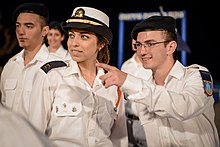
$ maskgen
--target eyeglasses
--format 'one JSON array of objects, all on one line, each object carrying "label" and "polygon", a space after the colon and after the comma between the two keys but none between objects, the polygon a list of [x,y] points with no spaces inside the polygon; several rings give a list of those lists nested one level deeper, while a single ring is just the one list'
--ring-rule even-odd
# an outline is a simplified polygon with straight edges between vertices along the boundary
[{"label": "eyeglasses", "polygon": [[143,43],[143,44],[139,42],[137,42],[134,44],[134,48],[137,49],[141,49],[142,47],[142,45],[145,49],[150,48],[152,48],[157,44],[171,42],[167,40],[168,41],[156,42],[151,42]]}]

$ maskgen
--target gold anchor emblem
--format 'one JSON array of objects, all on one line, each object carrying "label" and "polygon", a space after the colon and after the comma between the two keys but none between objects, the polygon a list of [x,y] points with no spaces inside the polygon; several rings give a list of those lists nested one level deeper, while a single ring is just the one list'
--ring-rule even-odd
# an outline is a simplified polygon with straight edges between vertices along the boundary
[{"label": "gold anchor emblem", "polygon": [[80,17],[78,18],[84,17],[85,13],[85,10],[81,8],[80,7],[77,11],[76,9],[75,16],[76,17]]}]

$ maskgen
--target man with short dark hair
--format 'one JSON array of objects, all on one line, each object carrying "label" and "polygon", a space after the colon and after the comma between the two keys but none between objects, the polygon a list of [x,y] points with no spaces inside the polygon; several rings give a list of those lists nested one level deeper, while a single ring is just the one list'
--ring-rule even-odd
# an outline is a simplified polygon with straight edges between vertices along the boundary
[{"label": "man with short dark hair", "polygon": [[44,63],[48,60],[49,51],[44,43],[44,38],[47,34],[49,29],[48,25],[49,19],[49,11],[47,7],[43,4],[39,3],[25,3],[20,5],[14,10],[13,15],[13,20],[15,24],[16,28],[16,36],[20,47],[24,48],[22,51],[11,58],[9,60],[5,65],[2,72],[1,77],[1,81],[0,85],[2,96],[1,100],[2,104],[6,106],[10,109],[19,113],[26,117],[28,112],[30,95],[32,88],[32,80],[34,77],[35,73],[39,68]]},{"label": "man with short dark hair", "polygon": [[131,34],[133,39],[136,40],[135,47],[137,50],[137,54],[141,61],[144,68],[152,70],[152,76],[147,80],[143,80],[121,71],[114,67],[105,64],[97,63],[97,66],[103,68],[108,72],[104,75],[100,76],[103,84],[107,87],[114,85],[120,86],[123,92],[127,94],[129,99],[139,104],[137,108],[140,120],[145,132],[148,147],[219,147],[219,139],[217,130],[214,121],[215,113],[213,107],[214,102],[213,93],[213,84],[212,77],[208,69],[202,66],[195,64],[186,67],[176,59],[177,40],[176,27],[176,22],[174,18],[169,16],[152,16],[136,24],[133,29]]}]

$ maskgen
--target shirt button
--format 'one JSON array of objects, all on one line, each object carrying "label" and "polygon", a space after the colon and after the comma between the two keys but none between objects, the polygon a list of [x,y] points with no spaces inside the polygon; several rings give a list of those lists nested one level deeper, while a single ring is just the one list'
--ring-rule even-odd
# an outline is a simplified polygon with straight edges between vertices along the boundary
[{"label": "shirt button", "polygon": [[76,112],[77,111],[76,107],[72,107],[72,112]]}]

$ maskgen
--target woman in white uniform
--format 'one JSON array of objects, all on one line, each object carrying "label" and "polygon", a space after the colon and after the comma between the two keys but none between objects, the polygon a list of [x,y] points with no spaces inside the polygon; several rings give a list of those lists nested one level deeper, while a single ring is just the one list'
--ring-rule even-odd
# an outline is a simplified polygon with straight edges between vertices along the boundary
[{"label": "woman in white uniform", "polygon": [[51,21],[49,24],[49,29],[46,39],[47,37],[47,42],[49,53],[50,51],[51,59],[54,55],[56,59],[57,58],[65,60],[70,60],[71,58],[66,48],[64,48],[64,42],[66,45],[65,38],[65,31],[62,29],[61,24],[60,22],[56,21]]},{"label": "woman in white uniform", "polygon": [[96,68],[96,62],[109,63],[110,57],[108,48],[112,40],[112,33],[109,27],[109,19],[107,15],[99,10],[89,7],[78,7],[73,10],[72,16],[61,26],[68,32],[68,40],[67,42],[68,50],[73,60],[69,62],[60,62],[56,61],[45,64],[36,76],[30,104],[30,111],[29,120],[40,130],[44,133],[59,147],[67,147],[71,146],[78,147],[127,147],[128,143],[127,130],[123,95],[116,85],[105,89],[99,77],[105,73],[104,69]]}]

